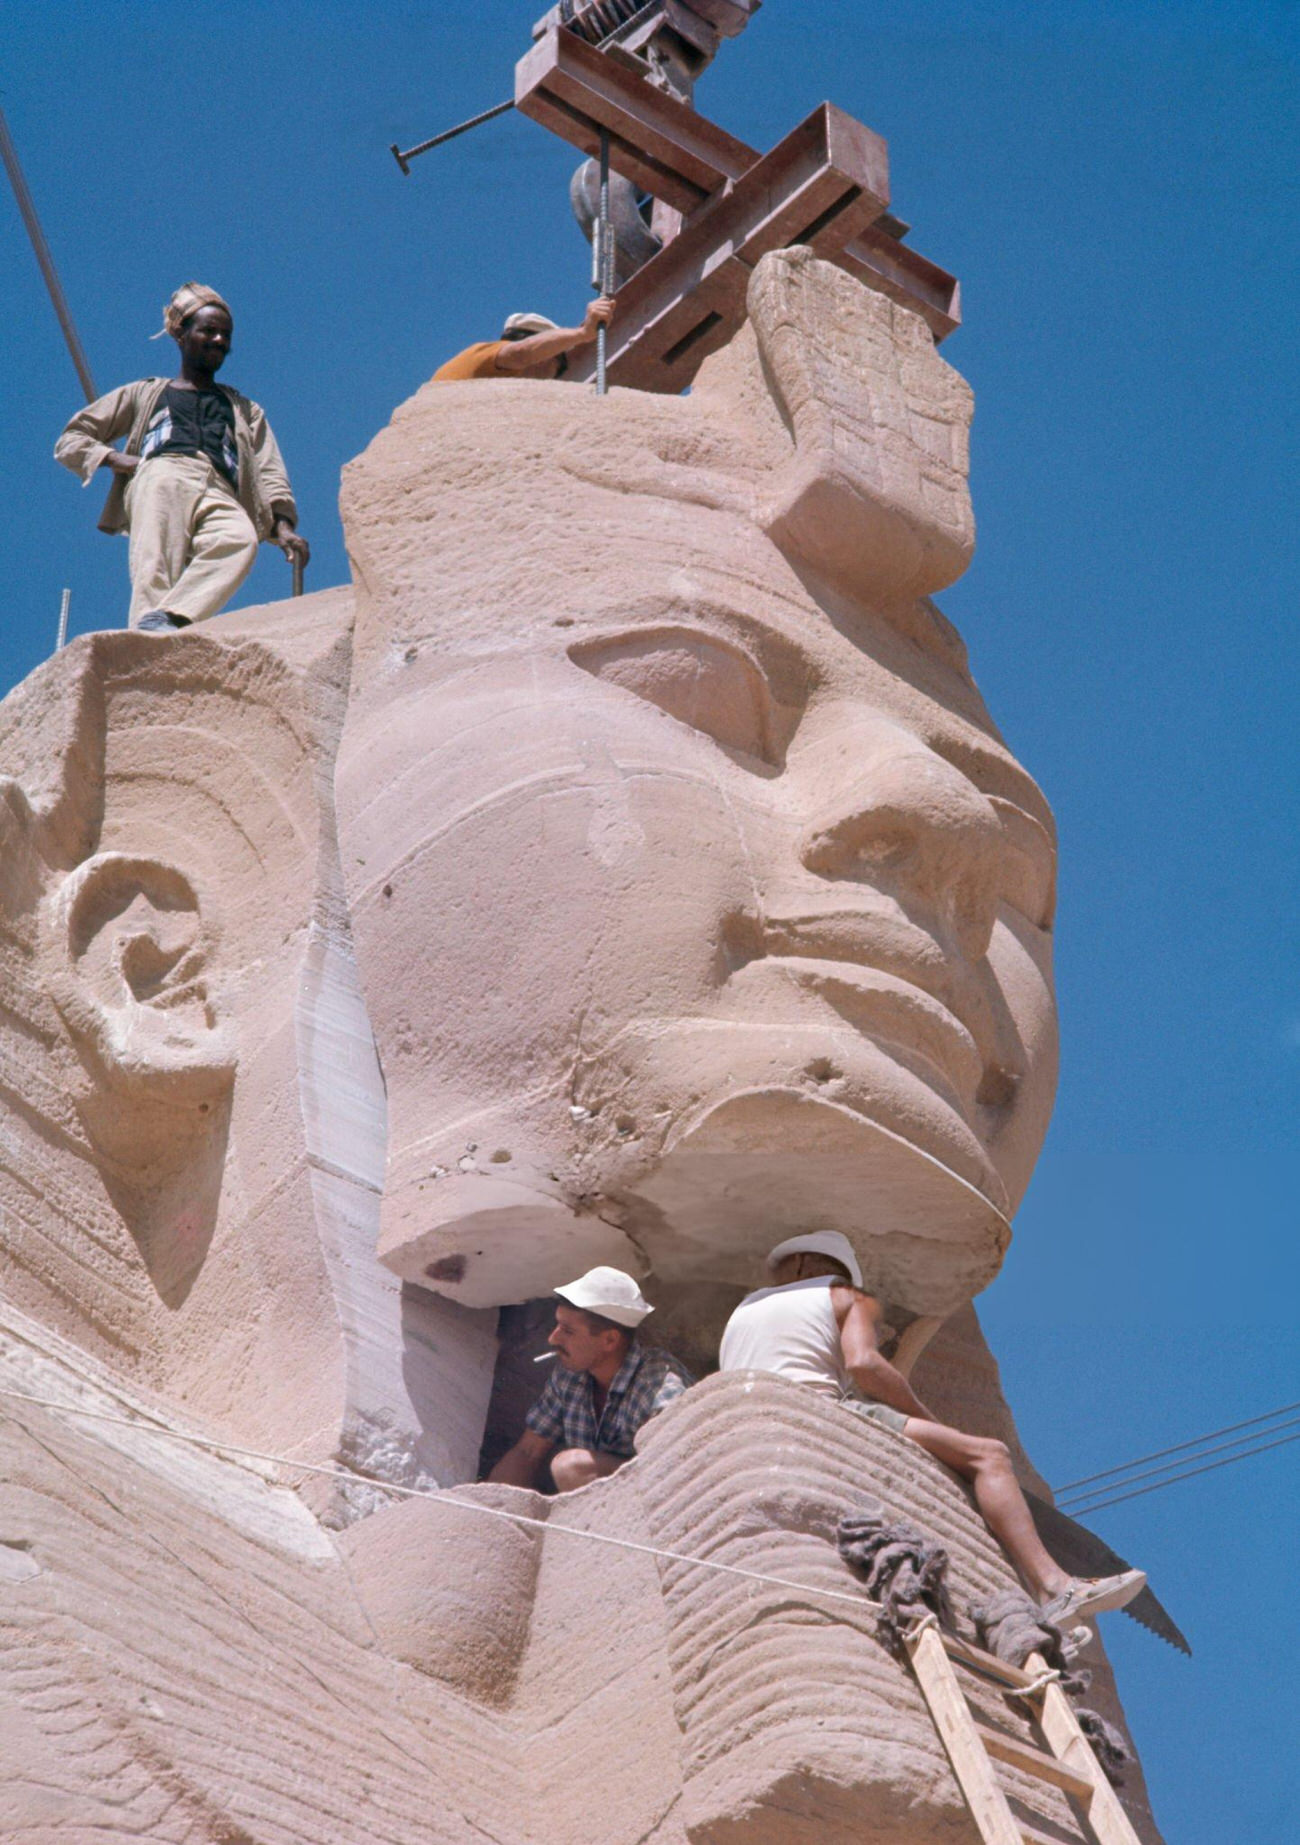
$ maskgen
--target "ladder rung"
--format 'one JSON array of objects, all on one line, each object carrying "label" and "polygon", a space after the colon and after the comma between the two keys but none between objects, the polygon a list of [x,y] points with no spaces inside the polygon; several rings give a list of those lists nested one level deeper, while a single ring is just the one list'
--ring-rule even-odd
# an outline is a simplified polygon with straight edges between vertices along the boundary
[{"label": "ladder rung", "polygon": [[1022,1820],[1017,1820],[1017,1824],[1020,1830],[1024,1845],[1066,1845],[1060,1834],[1047,1834]]},{"label": "ladder rung", "polygon": [[975,1645],[945,1631],[941,1636],[945,1650],[951,1658],[980,1672],[1010,1687],[1022,1689],[1041,1676],[1041,1672],[1032,1673],[1003,1661]]},{"label": "ladder rung", "polygon": [[1095,1791],[1096,1783],[1092,1778],[1071,1768],[1054,1756],[989,1726],[977,1717],[976,1722],[980,1738],[988,1754],[1041,1780],[1051,1783],[1084,1802],[1090,1801]]}]

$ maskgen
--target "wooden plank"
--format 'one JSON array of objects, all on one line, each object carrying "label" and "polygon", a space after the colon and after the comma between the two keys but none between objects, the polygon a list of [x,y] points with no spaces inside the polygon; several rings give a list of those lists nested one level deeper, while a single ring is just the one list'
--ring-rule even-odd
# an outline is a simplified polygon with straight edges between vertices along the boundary
[{"label": "wooden plank", "polygon": [[1090,1775],[1065,1764],[1056,1757],[1014,1737],[975,1716],[976,1732],[989,1755],[1054,1786],[1087,1804],[1092,1799],[1094,1783]]},{"label": "wooden plank", "polygon": [[951,1763],[953,1770],[985,1845],[1022,1845],[1021,1829],[1015,1819],[986,1752],[938,1631],[928,1626],[906,1643],[913,1668]]},{"label": "wooden plank", "polygon": [[733,37],[740,33],[761,4],[761,0],[689,0],[691,10],[705,18],[724,36]]},{"label": "wooden plank", "polygon": [[824,257],[832,257],[848,242],[866,230],[886,209],[889,202],[888,158],[884,141],[827,103],[822,105],[747,172],[730,196],[748,203],[733,208],[737,221],[749,217],[752,226],[736,240],[737,254],[752,266],[770,250],[804,242]]},{"label": "wooden plank", "polygon": [[[1070,1702],[1058,1683],[1053,1683],[1045,1689],[1039,1722],[1049,1746],[1058,1758],[1089,1777],[1092,1790],[1087,1805],[1087,1817],[1099,1845],[1140,1845],[1140,1840],[1115,1790],[1108,1781],[1092,1748],[1082,1731]],[[1027,1669],[1034,1671],[1043,1669],[1042,1655],[1033,1654],[1026,1663]]]},{"label": "wooden plank", "polygon": [[[688,386],[706,353],[725,343],[744,320],[744,274],[735,264],[753,267],[768,251],[803,242],[871,287],[922,314],[940,340],[960,322],[959,291],[955,279],[880,227],[889,203],[888,156],[884,140],[834,106],[825,103],[764,157],[681,101],[648,83],[632,61],[618,59],[564,30],[551,29],[516,67],[516,103],[522,111],[590,156],[599,152],[601,129],[608,131],[613,168],[686,217],[681,232],[619,291],[619,309],[607,344],[611,383],[674,393]],[[712,275],[711,299],[701,298],[691,326],[680,331],[669,311]],[[591,355],[572,361],[569,375],[579,382],[595,368]]]}]

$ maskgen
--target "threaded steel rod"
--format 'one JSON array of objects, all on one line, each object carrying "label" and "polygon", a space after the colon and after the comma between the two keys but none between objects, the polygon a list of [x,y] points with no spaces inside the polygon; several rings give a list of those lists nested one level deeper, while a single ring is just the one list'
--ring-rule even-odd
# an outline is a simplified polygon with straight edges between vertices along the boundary
[{"label": "threaded steel rod", "polygon": [[[610,227],[610,142],[608,130],[602,127],[600,139],[599,257],[601,295],[607,295],[612,285],[612,273]],[[597,343],[596,395],[607,395],[607,328],[603,322],[598,328]]]}]

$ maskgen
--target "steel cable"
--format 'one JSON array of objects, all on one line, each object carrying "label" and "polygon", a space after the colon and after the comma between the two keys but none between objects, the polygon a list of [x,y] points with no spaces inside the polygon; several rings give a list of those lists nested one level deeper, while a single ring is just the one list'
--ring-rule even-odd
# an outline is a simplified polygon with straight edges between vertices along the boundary
[{"label": "steel cable", "polygon": [[1300,1440],[1300,1433],[1282,1437],[1275,1441],[1262,1441],[1235,1455],[1200,1466],[1190,1467],[1168,1479],[1098,1500],[1083,1506],[1070,1507],[1068,1515],[1075,1518],[1094,1513],[1133,1498],[1147,1495],[1196,1476],[1249,1459],[1272,1448],[1285,1446]]},{"label": "steel cable", "polygon": [[1055,1490],[1060,1498],[1095,1482],[1123,1474],[1150,1461],[1162,1459],[1166,1456],[1202,1446],[1206,1442],[1272,1421],[1281,1416],[1300,1411],[1300,1402],[1294,1402],[1261,1415],[1205,1433],[1195,1438],[1137,1457],[1130,1462],[1064,1483]]},{"label": "steel cable", "polygon": [[1251,1436],[1237,1437],[1229,1441],[1199,1448],[1182,1459],[1134,1473],[1125,1473],[1122,1477],[1088,1491],[1063,1495],[1057,1499],[1062,1509],[1066,1510],[1107,1497],[1121,1488],[1125,1489],[1162,1474],[1169,1474],[1177,1478],[1194,1463],[1233,1448],[1243,1448],[1242,1454],[1233,1458],[1247,1458],[1254,1445],[1265,1443],[1265,1438],[1300,1425],[1300,1417],[1294,1417]]}]

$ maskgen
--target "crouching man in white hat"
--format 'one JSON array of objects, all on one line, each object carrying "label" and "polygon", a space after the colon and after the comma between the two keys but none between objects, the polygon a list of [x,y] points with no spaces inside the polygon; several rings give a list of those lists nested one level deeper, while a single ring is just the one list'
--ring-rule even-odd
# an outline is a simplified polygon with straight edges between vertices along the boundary
[{"label": "crouching man in white hat", "polygon": [[913,1441],[971,1483],[978,1509],[1031,1593],[1059,1627],[1067,1628],[1089,1615],[1126,1605],[1146,1586],[1145,1574],[1137,1569],[1106,1578],[1076,1579],[1058,1565],[1041,1542],[1004,1442],[971,1435],[939,1422],[880,1350],[882,1312],[878,1300],[863,1291],[862,1274],[848,1238],[830,1231],[793,1236],[772,1249],[766,1261],[772,1284],[744,1297],[728,1322],[720,1346],[720,1371],[755,1370],[774,1373],[812,1388],[851,1411]]},{"label": "crouching man in white hat", "polygon": [[612,1267],[596,1267],[567,1286],[557,1287],[556,1325],[548,1341],[558,1361],[537,1403],[527,1412],[525,1434],[498,1462],[488,1478],[496,1482],[535,1489],[542,1483],[548,1462],[556,1490],[571,1491],[613,1472],[634,1454],[634,1437],[642,1425],[688,1389],[693,1380],[677,1360],[664,1351],[642,1347],[635,1331],[652,1309],[631,1277]]}]

